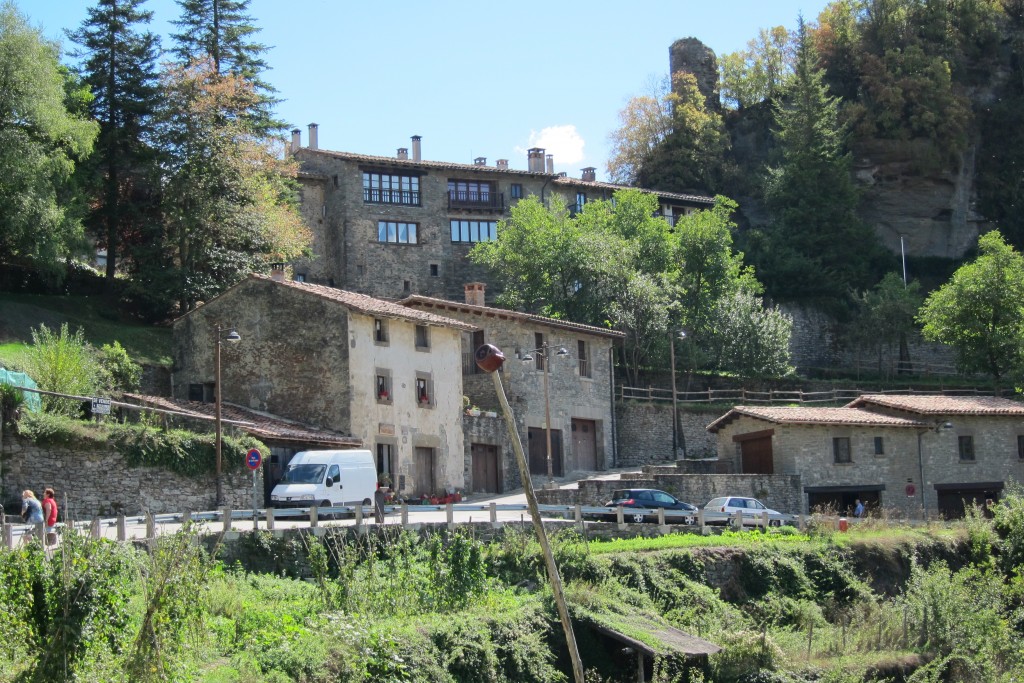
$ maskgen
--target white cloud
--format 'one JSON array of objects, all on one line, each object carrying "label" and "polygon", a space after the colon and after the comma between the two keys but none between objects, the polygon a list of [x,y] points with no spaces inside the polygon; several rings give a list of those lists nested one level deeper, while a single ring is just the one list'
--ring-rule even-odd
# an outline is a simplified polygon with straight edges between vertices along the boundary
[{"label": "white cloud", "polygon": [[[530,131],[528,148],[538,147],[545,149],[547,154],[552,154],[556,166],[567,164],[576,164],[584,159],[584,150],[585,142],[578,132],[575,125],[550,126],[538,131]],[[526,149],[517,149],[519,153],[525,156]]]}]

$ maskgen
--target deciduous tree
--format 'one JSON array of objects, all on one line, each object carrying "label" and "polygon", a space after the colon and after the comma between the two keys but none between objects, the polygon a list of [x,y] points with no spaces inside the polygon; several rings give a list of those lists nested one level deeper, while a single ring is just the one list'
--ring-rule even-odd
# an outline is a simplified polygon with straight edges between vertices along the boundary
[{"label": "deciduous tree", "polygon": [[979,241],[979,255],[974,261],[959,268],[951,279],[928,297],[918,316],[925,338],[954,346],[959,366],[963,371],[988,373],[997,382],[1008,376],[1019,376],[1024,368],[1024,263],[1024,257],[1005,242],[997,230],[982,236]]},{"label": "deciduous tree", "polygon": [[10,1],[0,5],[0,260],[15,258],[34,259],[42,269],[59,270],[61,260],[84,248],[79,207],[71,193],[68,183],[76,163],[91,153],[97,126],[75,110],[86,97],[80,86],[60,64],[57,46],[45,40],[38,30],[31,27]]}]

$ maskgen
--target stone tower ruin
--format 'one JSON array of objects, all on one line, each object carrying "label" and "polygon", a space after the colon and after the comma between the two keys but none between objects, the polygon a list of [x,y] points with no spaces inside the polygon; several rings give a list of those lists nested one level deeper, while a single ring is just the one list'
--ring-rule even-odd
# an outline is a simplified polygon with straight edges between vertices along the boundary
[{"label": "stone tower ruin", "polygon": [[670,73],[674,74],[680,71],[688,72],[694,74],[699,90],[705,97],[707,108],[711,111],[721,111],[721,105],[719,95],[719,78],[716,55],[712,50],[696,38],[690,37],[677,40],[670,46]]}]

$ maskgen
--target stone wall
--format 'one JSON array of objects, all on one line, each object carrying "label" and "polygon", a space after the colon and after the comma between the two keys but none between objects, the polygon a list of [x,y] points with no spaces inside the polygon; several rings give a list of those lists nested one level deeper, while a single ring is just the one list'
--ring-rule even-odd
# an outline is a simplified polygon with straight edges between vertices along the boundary
[{"label": "stone wall", "polygon": [[618,401],[616,405],[617,435],[617,467],[636,467],[647,464],[672,462],[684,458],[700,458],[715,457],[716,439],[704,429],[717,416],[701,412],[688,412],[680,406],[679,419],[680,436],[676,451],[672,453],[672,408],[669,402]]},{"label": "stone wall", "polygon": [[[120,512],[129,515],[141,514],[145,509],[155,514],[176,512],[209,510],[214,508],[216,487],[214,474],[191,478],[157,467],[129,467],[123,455],[111,450],[64,447],[39,446],[21,437],[4,434],[0,462],[0,482],[4,507],[20,510],[21,490],[32,489],[39,497],[44,487],[54,487],[60,505],[67,501],[67,509],[61,509],[62,518],[86,519],[96,515],[108,516]],[[248,471],[231,470],[223,474],[224,501],[234,509],[246,509],[252,506],[252,474]],[[257,506],[262,507],[264,502],[261,472],[257,476]]]},{"label": "stone wall", "polygon": [[793,319],[793,324],[790,345],[791,364],[803,375],[808,368],[830,368],[836,365],[839,352],[839,346],[836,322],[832,318],[817,310],[783,303],[779,308]]}]

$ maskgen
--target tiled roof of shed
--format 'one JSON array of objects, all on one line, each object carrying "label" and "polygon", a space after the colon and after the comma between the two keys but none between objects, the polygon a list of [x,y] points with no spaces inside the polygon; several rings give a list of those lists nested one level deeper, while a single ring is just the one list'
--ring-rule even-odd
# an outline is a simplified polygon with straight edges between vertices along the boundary
[{"label": "tiled roof of shed", "polygon": [[707,426],[706,430],[715,433],[742,415],[778,424],[872,426],[899,427],[923,427],[923,423],[916,420],[885,415],[861,409],[848,407],[836,408],[806,407],[736,406]]},{"label": "tiled roof of shed", "polygon": [[1000,397],[988,396],[907,395],[869,394],[860,397],[848,404],[846,408],[867,408],[877,406],[924,415],[1014,415],[1024,417],[1024,403]]},{"label": "tiled roof of shed", "polygon": [[[569,184],[573,186],[589,186],[612,190],[631,189],[631,186],[595,181],[585,181],[581,179],[544,172],[536,172],[518,169],[449,162],[403,159],[387,156],[381,156],[317,149],[301,148],[298,153],[319,154],[369,164],[380,164],[406,166],[411,168],[420,167],[444,170],[472,172],[489,172],[505,174],[530,176],[542,178],[553,178],[556,184]],[[713,197],[661,191],[648,188],[637,188],[661,197],[711,205],[715,202]]]},{"label": "tiled roof of shed", "polygon": [[287,287],[318,296],[341,304],[347,308],[368,315],[400,319],[422,324],[455,328],[468,331],[475,330],[474,326],[461,321],[427,312],[409,308],[401,304],[349,291],[326,286],[288,280],[274,280],[268,276],[254,273],[248,276],[252,279],[270,282],[276,285]]},{"label": "tiled roof of shed", "polygon": [[412,295],[401,300],[397,303],[408,307],[419,306],[432,307],[443,310],[457,311],[476,314],[482,317],[493,317],[532,322],[544,326],[617,339],[623,339],[625,334],[619,331],[526,313],[488,306],[481,306],[419,295]]},{"label": "tiled roof of shed", "polygon": [[[258,438],[346,448],[357,448],[363,445],[362,440],[356,437],[314,427],[232,404],[222,402],[222,420],[245,423],[237,427]],[[179,400],[170,398],[140,394],[124,394],[125,398],[133,400],[142,405],[183,413],[185,417],[193,417],[202,419],[215,418],[215,404]]]}]

